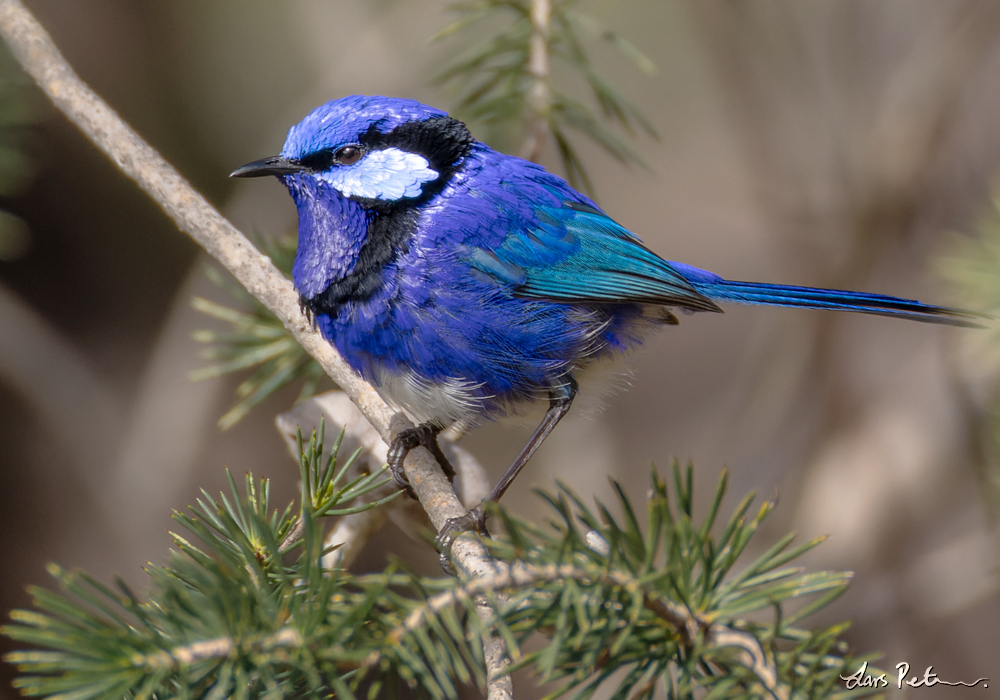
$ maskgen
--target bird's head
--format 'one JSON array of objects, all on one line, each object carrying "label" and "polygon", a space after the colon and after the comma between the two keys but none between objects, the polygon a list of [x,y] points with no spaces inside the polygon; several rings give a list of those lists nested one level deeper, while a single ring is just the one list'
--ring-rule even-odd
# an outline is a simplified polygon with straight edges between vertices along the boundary
[{"label": "bird's head", "polygon": [[441,189],[475,142],[464,124],[441,111],[411,100],[373,96],[350,96],[328,102],[314,110],[290,130],[280,155],[246,164],[232,173],[231,177],[254,177],[272,175],[279,177],[293,193],[303,186],[325,185],[368,207],[381,208],[428,197]]}]

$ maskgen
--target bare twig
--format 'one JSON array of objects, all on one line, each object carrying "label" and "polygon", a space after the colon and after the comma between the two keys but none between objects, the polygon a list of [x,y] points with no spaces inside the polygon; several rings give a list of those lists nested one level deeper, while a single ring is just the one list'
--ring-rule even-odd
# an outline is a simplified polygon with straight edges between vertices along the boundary
[{"label": "bare twig", "polygon": [[521,148],[520,157],[536,162],[544,150],[548,134],[548,120],[551,103],[549,42],[551,15],[551,0],[533,0],[531,10],[532,35],[530,41],[528,68],[532,81],[527,98],[527,103],[530,114],[525,139]]},{"label": "bare twig", "polygon": [[[216,258],[247,290],[277,316],[296,339],[350,397],[386,441],[412,424],[406,417],[390,408],[367,382],[360,378],[310,324],[300,310],[297,296],[289,280],[236,229],[75,74],[43,28],[19,0],[0,0],[0,33],[18,62],[53,102],[122,172],[135,181],[165,212],[184,231]],[[428,450],[421,448],[411,452],[404,463],[409,482],[435,527],[439,529],[449,520],[467,512]],[[481,544],[470,536],[458,537],[451,552],[459,571],[472,578],[494,572],[494,564]],[[505,655],[487,647],[485,657],[503,660]]]}]

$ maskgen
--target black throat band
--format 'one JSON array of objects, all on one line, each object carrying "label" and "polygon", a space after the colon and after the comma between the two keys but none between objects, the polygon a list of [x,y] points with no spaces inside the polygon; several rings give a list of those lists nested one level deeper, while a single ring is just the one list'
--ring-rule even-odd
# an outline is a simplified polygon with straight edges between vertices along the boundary
[{"label": "black throat band", "polygon": [[386,133],[381,133],[374,124],[360,139],[361,145],[370,150],[390,147],[421,155],[440,176],[433,181],[426,183],[418,197],[389,202],[376,199],[353,198],[367,210],[367,238],[352,271],[342,279],[334,281],[324,291],[310,299],[300,298],[302,307],[313,314],[335,314],[340,305],[348,301],[365,301],[382,285],[384,268],[407,250],[419,217],[418,208],[441,192],[472,149],[474,139],[464,123],[451,117],[437,117],[428,120],[407,122]]}]

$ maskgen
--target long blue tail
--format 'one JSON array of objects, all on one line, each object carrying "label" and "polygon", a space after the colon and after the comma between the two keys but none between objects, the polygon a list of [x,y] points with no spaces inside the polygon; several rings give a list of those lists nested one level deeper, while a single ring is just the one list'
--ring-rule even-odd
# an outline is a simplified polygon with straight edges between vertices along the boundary
[{"label": "long blue tail", "polygon": [[699,292],[713,300],[759,305],[770,305],[846,311],[902,318],[921,322],[943,324],[964,327],[984,327],[977,321],[990,320],[990,316],[962,310],[925,304],[918,301],[877,294],[836,290],[726,280],[712,273],[679,263],[671,263]]}]

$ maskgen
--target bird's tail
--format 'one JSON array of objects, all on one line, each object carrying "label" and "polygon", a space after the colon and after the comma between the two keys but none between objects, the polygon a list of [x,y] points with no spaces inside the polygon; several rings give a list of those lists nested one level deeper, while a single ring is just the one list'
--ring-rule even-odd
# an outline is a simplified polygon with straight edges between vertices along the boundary
[{"label": "bird's tail", "polygon": [[708,280],[691,279],[692,285],[701,293],[714,300],[760,305],[770,305],[847,311],[902,318],[923,322],[966,327],[984,327],[977,321],[988,320],[990,316],[962,310],[925,304],[917,301],[876,294],[815,288],[735,281],[717,278]]}]

